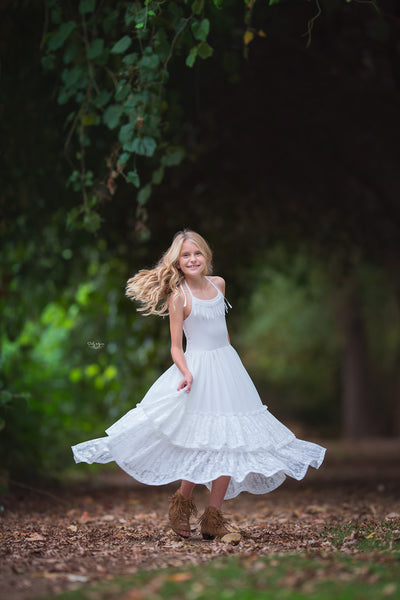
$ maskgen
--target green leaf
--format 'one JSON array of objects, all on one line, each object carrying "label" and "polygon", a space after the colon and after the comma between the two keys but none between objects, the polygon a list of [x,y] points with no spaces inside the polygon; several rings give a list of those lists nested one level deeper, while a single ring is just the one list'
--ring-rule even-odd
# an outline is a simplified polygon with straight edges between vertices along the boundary
[{"label": "green leaf", "polygon": [[161,161],[162,165],[169,167],[171,166],[175,166],[179,165],[182,161],[185,155],[185,150],[180,147],[174,147],[170,146],[172,147],[167,148],[166,154],[162,157]]},{"label": "green leaf", "polygon": [[156,141],[152,138],[148,136],[146,136],[139,138],[139,137],[134,140],[131,148],[133,152],[139,155],[150,157],[154,154],[157,145]]},{"label": "green leaf", "polygon": [[120,129],[118,138],[121,143],[122,144],[124,149],[130,151],[130,148],[124,148],[129,145],[132,140],[134,134],[135,124],[135,123],[130,122],[127,124],[122,126]]},{"label": "green leaf", "polygon": [[213,48],[206,42],[203,42],[198,45],[198,54],[202,59],[206,59],[212,56],[213,52]]},{"label": "green leaf", "polygon": [[96,58],[102,54],[104,50],[104,40],[100,38],[94,40],[93,41],[87,51],[87,57],[90,61]]},{"label": "green leaf", "polygon": [[64,53],[63,57],[63,61],[65,65],[69,64],[76,59],[80,51],[80,47],[78,44],[74,44],[70,42],[67,46]]},{"label": "green leaf", "polygon": [[74,94],[76,90],[69,88],[62,88],[58,96],[57,101],[59,105],[63,105],[67,103]]},{"label": "green leaf", "polygon": [[112,96],[112,92],[110,92],[106,90],[102,90],[96,98],[94,102],[94,104],[95,104],[102,107],[106,105],[108,103]]},{"label": "green leaf", "polygon": [[145,26],[147,20],[148,12],[148,7],[140,8],[140,4],[136,2],[135,4],[134,11],[134,17],[133,21],[135,24],[135,29],[139,30],[143,30]]},{"label": "green leaf", "polygon": [[130,46],[132,43],[132,39],[127,35],[126,35],[120,39],[111,49],[111,53],[116,54],[121,54],[125,52]]},{"label": "green leaf", "polygon": [[75,65],[72,69],[64,69],[62,73],[62,80],[66,86],[70,87],[74,87],[76,89],[80,89],[86,86],[87,82],[87,74],[84,66],[80,65]]},{"label": "green leaf", "polygon": [[131,94],[125,101],[123,104],[123,108],[126,115],[130,117],[137,107],[140,102],[140,98],[138,101],[137,95],[133,95]]},{"label": "green leaf", "polygon": [[192,48],[191,49],[186,59],[185,63],[188,67],[192,68],[195,62],[197,56],[198,50],[197,46]]},{"label": "green leaf", "polygon": [[62,47],[67,39],[76,28],[76,23],[73,21],[69,21],[62,24],[56,33],[51,36],[48,43],[48,48],[51,50],[56,50]]},{"label": "green leaf", "polygon": [[152,182],[154,185],[158,185],[161,184],[162,181],[164,176],[164,167],[162,166],[154,171],[153,170],[152,178]]},{"label": "green leaf", "polygon": [[127,180],[128,182],[133,184],[136,188],[139,188],[140,186],[140,179],[138,173],[134,171],[129,171],[127,174]]},{"label": "green leaf", "polygon": [[46,70],[51,70],[54,68],[55,64],[55,56],[54,54],[50,54],[42,57],[41,61],[42,67]]},{"label": "green leaf", "polygon": [[138,54],[136,53],[132,53],[123,57],[122,61],[124,64],[129,66],[136,63],[138,58]]},{"label": "green leaf", "polygon": [[70,230],[76,227],[77,222],[79,217],[80,217],[82,211],[82,207],[78,206],[71,209],[67,214],[66,224],[67,230]]},{"label": "green leaf", "polygon": [[199,40],[204,42],[207,38],[210,28],[210,24],[209,20],[205,18],[201,21],[194,21],[191,27],[193,35],[194,35],[195,39]]},{"label": "green leaf", "polygon": [[151,184],[147,183],[144,187],[140,189],[137,195],[137,201],[140,206],[141,206],[145,205],[149,198],[151,194],[152,188],[151,189]]},{"label": "green leaf", "polygon": [[129,27],[130,26],[136,21],[136,8],[134,3],[130,3],[127,7],[124,18],[125,22],[125,25]]},{"label": "green leaf", "polygon": [[170,2],[167,4],[168,8],[168,12],[173,16],[175,21],[177,22],[184,17],[184,12],[182,8],[175,2]]},{"label": "green leaf", "polygon": [[131,90],[130,86],[128,85],[127,84],[126,80],[123,80],[119,82],[117,89],[115,93],[115,99],[117,102],[121,102],[126,99],[129,94]]},{"label": "green leaf", "polygon": [[144,55],[141,59],[138,64],[139,67],[147,69],[155,69],[159,66],[160,60],[158,55],[156,54],[152,54],[150,55]]},{"label": "green leaf", "polygon": [[131,156],[131,153],[129,152],[123,152],[120,156],[118,162],[119,165],[123,168],[129,160]]},{"label": "green leaf", "polygon": [[94,12],[95,8],[96,0],[81,0],[79,4],[79,13],[83,15],[83,14],[87,14],[93,12]]},{"label": "green leaf", "polygon": [[103,115],[103,122],[107,125],[110,130],[115,129],[119,123],[123,110],[121,105],[113,104],[115,105],[108,106]]},{"label": "green leaf", "polygon": [[269,6],[271,6],[275,4],[278,4],[282,1],[280,0],[269,0]]},{"label": "green leaf", "polygon": [[192,7],[192,12],[197,15],[201,14],[204,8],[204,0],[195,0],[192,4],[191,9]]},{"label": "green leaf", "polygon": [[113,29],[119,19],[119,11],[117,10],[113,10],[104,18],[103,18],[101,23],[103,31],[107,34]]},{"label": "green leaf", "polygon": [[170,52],[170,45],[167,34],[164,29],[159,29],[153,37],[154,48],[158,55],[161,61],[165,61],[168,57]]},{"label": "green leaf", "polygon": [[95,113],[91,112],[86,114],[82,116],[82,125],[87,126],[98,124],[99,120],[98,115]]},{"label": "green leaf", "polygon": [[96,212],[92,210],[91,211],[87,213],[84,215],[83,224],[85,229],[90,232],[93,233],[99,229],[101,225],[101,219],[100,215]]}]

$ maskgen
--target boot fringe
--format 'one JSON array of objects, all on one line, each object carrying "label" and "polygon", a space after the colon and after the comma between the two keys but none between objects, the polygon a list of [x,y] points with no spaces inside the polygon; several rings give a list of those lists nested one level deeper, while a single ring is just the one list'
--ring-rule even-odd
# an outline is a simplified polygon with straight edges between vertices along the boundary
[{"label": "boot fringe", "polygon": [[199,522],[203,539],[212,540],[215,538],[220,538],[231,532],[227,527],[229,523],[223,515],[221,510],[209,505],[205,510],[202,516],[200,517]]},{"label": "boot fringe", "polygon": [[[181,495],[179,491],[176,491],[170,499],[169,512],[169,521],[171,527],[176,534],[186,539],[191,536],[190,519],[192,515],[197,515],[197,508],[192,497],[186,499]],[[187,537],[180,532],[188,532]]]}]

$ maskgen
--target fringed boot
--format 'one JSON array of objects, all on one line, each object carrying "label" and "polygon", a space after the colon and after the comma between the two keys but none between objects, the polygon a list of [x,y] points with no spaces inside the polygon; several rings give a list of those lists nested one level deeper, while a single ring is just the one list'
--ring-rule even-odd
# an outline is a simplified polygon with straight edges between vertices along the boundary
[{"label": "fringed boot", "polygon": [[226,534],[230,533],[229,529],[227,528],[228,522],[224,517],[220,510],[212,506],[208,506],[205,510],[199,521],[201,528],[201,532],[204,539],[208,540],[212,540],[215,538],[221,538]]},{"label": "fringed boot", "polygon": [[178,489],[171,498],[169,506],[169,520],[172,530],[178,535],[185,538],[191,537],[190,518],[193,515],[197,515],[197,509],[193,500],[192,497],[185,499],[180,493]]}]

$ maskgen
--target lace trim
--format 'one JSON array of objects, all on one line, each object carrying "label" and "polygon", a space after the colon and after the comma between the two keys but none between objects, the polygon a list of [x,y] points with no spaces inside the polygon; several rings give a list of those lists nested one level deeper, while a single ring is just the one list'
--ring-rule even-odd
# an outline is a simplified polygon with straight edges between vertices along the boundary
[{"label": "lace trim", "polygon": [[83,443],[73,447],[75,462],[109,462],[114,460],[120,467],[137,480],[150,485],[161,485],[184,479],[210,487],[211,482],[221,475],[231,475],[231,480],[225,498],[233,498],[243,491],[258,494],[266,493],[276,488],[289,476],[297,480],[303,479],[309,467],[319,468],[324,458],[325,448],[315,444],[294,438],[287,445],[280,449],[276,449],[237,453],[229,450],[190,450],[172,446],[160,437],[154,436],[149,444],[149,430],[144,426],[134,439],[128,434],[122,434],[113,438],[102,438]]}]

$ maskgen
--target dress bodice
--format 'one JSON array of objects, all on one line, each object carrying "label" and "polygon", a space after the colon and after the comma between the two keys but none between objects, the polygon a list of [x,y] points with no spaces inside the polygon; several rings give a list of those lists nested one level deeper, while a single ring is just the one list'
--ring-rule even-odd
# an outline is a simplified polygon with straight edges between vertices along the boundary
[{"label": "dress bodice", "polygon": [[208,300],[200,299],[194,296],[186,281],[181,286],[182,291],[185,296],[185,306],[186,304],[186,295],[190,293],[192,305],[191,311],[187,318],[184,320],[183,327],[186,339],[186,352],[215,350],[214,349],[229,345],[228,333],[225,318],[225,313],[227,309],[227,302],[221,292],[210,279],[206,278],[216,290],[216,296]]}]

